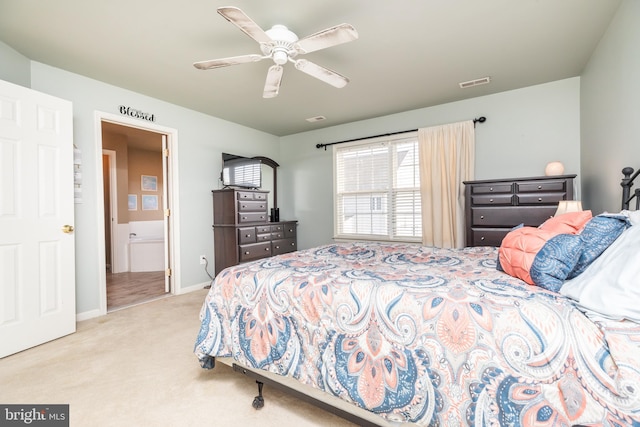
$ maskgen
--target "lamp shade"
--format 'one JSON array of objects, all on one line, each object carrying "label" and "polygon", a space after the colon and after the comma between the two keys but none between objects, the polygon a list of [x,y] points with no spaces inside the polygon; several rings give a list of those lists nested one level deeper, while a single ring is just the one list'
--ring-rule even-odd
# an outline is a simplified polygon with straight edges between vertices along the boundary
[{"label": "lamp shade", "polygon": [[554,216],[557,216],[565,213],[572,212],[583,211],[581,201],[577,200],[563,200],[559,201],[557,210]]}]

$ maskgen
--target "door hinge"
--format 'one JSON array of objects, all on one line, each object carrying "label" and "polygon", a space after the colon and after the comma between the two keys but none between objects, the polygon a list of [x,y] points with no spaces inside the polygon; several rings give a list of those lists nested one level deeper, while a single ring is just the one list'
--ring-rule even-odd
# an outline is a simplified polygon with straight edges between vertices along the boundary
[{"label": "door hinge", "polygon": [[165,209],[165,212],[164,213],[166,217],[169,217],[170,215],[170,209]]},{"label": "door hinge", "polygon": [[171,268],[167,268],[165,271],[165,275],[168,277],[171,277],[171,272],[172,274]]},{"label": "door hinge", "polygon": [[163,153],[164,157],[169,157],[169,149],[165,148],[164,150],[163,148]]}]

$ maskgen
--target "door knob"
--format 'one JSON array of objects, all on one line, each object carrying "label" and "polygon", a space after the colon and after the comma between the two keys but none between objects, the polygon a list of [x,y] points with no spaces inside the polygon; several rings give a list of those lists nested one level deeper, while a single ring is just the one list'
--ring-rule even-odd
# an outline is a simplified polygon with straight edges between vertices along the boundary
[{"label": "door knob", "polygon": [[73,233],[74,229],[75,228],[71,225],[64,225],[62,228],[62,230],[63,232],[68,234]]}]

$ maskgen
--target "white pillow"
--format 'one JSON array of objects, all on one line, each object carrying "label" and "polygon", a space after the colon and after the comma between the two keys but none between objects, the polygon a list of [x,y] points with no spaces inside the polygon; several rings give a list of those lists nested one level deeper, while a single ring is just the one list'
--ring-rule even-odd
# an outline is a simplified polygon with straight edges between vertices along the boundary
[{"label": "white pillow", "polygon": [[634,211],[632,215],[628,215],[633,225],[622,233],[584,272],[575,278],[565,282],[559,292],[564,295],[576,301],[578,306],[593,314],[616,320],[628,319],[640,323],[640,225],[637,221],[640,216],[640,211]]}]

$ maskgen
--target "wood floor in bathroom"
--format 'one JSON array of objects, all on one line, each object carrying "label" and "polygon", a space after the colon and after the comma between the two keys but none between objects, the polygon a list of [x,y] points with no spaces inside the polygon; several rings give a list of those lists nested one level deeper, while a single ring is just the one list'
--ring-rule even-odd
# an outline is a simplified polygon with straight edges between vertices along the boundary
[{"label": "wood floor in bathroom", "polygon": [[133,305],[153,300],[169,294],[165,292],[164,271],[159,271],[155,272],[137,272],[107,273],[107,311],[111,311]]}]

